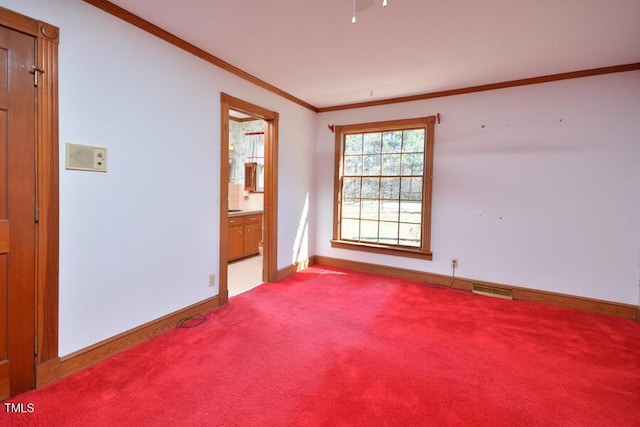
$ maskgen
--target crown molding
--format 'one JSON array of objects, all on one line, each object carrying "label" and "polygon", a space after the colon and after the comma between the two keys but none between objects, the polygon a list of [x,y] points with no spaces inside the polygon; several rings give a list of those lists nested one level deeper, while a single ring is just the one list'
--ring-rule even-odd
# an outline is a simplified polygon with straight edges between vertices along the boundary
[{"label": "crown molding", "polygon": [[584,70],[562,73],[528,78],[454,89],[386,99],[364,102],[339,105],[317,108],[317,112],[324,112],[353,109],[416,101],[441,97],[445,97],[500,89],[543,83],[606,74],[640,70],[640,63],[632,63],[630,64],[618,65]]},{"label": "crown molding", "polygon": [[82,0],[175,46],[188,52],[220,68],[262,88],[317,113],[355,109],[401,103],[487,91],[563,80],[630,71],[640,70],[640,62],[540,76],[500,82],[467,87],[378,100],[321,107],[317,107],[256,77],[233,65],[209,53],[107,0]]},{"label": "crown molding", "polygon": [[207,52],[163,29],[130,12],[125,9],[106,0],[84,0],[85,2],[94,6],[132,25],[157,37],[175,46],[224,70],[260,87],[284,98],[308,109],[314,112],[318,111],[316,107],[250,74]]}]

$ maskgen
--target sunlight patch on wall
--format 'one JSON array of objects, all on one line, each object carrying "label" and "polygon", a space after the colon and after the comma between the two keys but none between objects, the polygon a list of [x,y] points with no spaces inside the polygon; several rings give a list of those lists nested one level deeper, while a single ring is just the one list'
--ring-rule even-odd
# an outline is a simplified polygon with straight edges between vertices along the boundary
[{"label": "sunlight patch on wall", "polygon": [[305,199],[296,233],[292,254],[292,263],[295,264],[300,261],[305,260],[309,257],[308,250],[308,224],[309,202],[309,193],[307,192]]}]

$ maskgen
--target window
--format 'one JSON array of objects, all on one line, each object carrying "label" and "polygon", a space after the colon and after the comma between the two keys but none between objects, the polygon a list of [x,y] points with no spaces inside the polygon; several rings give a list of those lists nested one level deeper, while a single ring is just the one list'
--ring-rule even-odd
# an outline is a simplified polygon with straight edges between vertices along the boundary
[{"label": "window", "polygon": [[335,127],[336,138],[334,222],[332,246],[395,255],[431,259],[430,240],[430,229],[434,131],[435,116],[422,118],[340,126]]}]

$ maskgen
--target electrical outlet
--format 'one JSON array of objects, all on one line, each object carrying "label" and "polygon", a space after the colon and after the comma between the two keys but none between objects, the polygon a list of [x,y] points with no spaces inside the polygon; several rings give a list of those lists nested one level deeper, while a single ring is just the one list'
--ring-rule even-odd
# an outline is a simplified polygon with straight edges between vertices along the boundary
[{"label": "electrical outlet", "polygon": [[458,259],[452,258],[451,261],[451,267],[454,269],[458,268]]},{"label": "electrical outlet", "polygon": [[209,287],[211,287],[215,286],[215,274],[210,274],[209,277]]}]

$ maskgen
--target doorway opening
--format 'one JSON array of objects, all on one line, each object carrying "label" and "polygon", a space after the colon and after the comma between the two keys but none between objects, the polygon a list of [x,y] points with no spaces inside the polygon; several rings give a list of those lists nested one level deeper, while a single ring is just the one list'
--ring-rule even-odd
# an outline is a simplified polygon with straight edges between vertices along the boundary
[{"label": "doorway opening", "polygon": [[264,210],[264,164],[265,132],[267,124],[264,120],[230,109],[229,123],[229,158],[228,211],[229,215],[228,226],[228,254],[227,287],[230,298],[263,283],[264,257],[264,244],[262,238]]},{"label": "doorway opening", "polygon": [[[222,93],[221,100],[220,227],[220,251],[219,298],[221,303],[226,303],[229,297],[263,282],[277,281],[277,175],[278,113]],[[233,276],[237,270],[242,272],[242,277]],[[234,289],[230,292],[229,285],[234,282]]]}]

